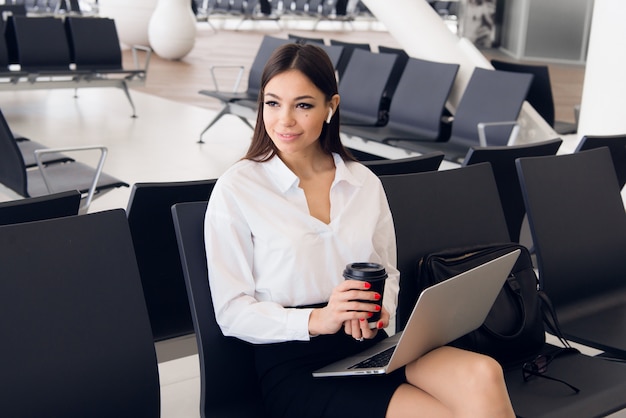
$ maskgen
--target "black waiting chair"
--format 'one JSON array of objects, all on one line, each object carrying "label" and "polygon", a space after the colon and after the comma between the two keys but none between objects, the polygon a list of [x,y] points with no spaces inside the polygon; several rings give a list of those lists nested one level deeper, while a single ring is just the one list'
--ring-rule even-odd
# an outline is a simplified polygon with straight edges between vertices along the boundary
[{"label": "black waiting chair", "polygon": [[442,118],[445,113],[445,107],[459,68],[458,64],[443,63],[419,59],[410,57],[407,62],[390,101],[387,124],[383,126],[356,126],[342,125],[341,130],[345,134],[379,142],[397,139],[435,141],[442,138],[443,125]]},{"label": "black waiting chair", "polygon": [[[151,49],[145,46],[132,45],[132,51],[136,66],[132,69],[124,68],[122,60],[122,52],[115,22],[113,19],[99,17],[69,16],[64,19],[68,42],[70,58],[77,71],[86,71],[85,79],[97,80],[100,85],[109,80],[112,86],[120,88],[125,94],[133,110],[133,117],[136,116],[135,106],[130,93],[128,83],[134,80],[144,81],[147,75],[147,69],[151,55]],[[139,68],[137,53],[140,49],[146,53],[144,68]]]},{"label": "black waiting chair", "polygon": [[508,145],[514,137],[514,133],[517,128],[517,120],[532,80],[532,75],[527,74],[485,69],[477,67],[474,70],[451,119],[449,128],[450,136],[443,142],[424,141],[417,138],[386,141],[390,144],[422,153],[428,150],[440,150],[446,153],[446,159],[452,161],[462,160],[470,147],[477,145],[485,146],[489,145]]},{"label": "black waiting chair", "polygon": [[37,168],[26,169],[24,158],[14,137],[1,111],[0,113],[0,183],[23,197],[36,197],[69,190],[78,190],[84,195],[81,206],[81,212],[87,212],[92,199],[118,187],[128,187],[128,184],[102,171],[107,152],[106,147],[98,146],[90,146],[71,148],[59,148],[40,150],[35,151],[36,158],[47,153],[52,154],[85,151],[100,151],[100,158],[96,168],[78,161],[54,164],[44,164],[40,161]]},{"label": "black waiting chair", "polygon": [[0,264],[3,270],[0,285],[0,329],[2,333],[2,378],[0,382],[0,411],[6,417],[160,417],[160,393],[158,364],[130,235],[124,210],[118,209],[79,216],[0,226]]},{"label": "black waiting chair", "polygon": [[312,43],[318,44],[321,45],[326,45],[325,39],[323,38],[310,37],[297,35],[292,33],[288,33],[288,39],[292,40],[293,42]]},{"label": "black waiting chair", "polygon": [[[398,308],[398,330],[402,328],[417,298],[415,275],[417,262],[423,255],[444,249],[508,241],[508,232],[492,170],[487,163],[453,169],[422,173],[381,177],[394,219],[398,251],[398,267],[400,271],[401,289]],[[505,369],[505,381],[517,417],[568,418],[574,416],[604,416],[626,407],[626,398],[622,395],[626,389],[626,365],[588,356],[583,354],[571,354],[555,360],[549,365],[546,374],[563,380],[581,389],[575,396],[567,386],[545,379],[524,380],[520,365]],[[551,351],[556,347],[546,342],[544,350]]]},{"label": "black waiting chair", "polygon": [[505,216],[511,241],[519,243],[522,226],[526,215],[526,210],[521,190],[515,162],[518,158],[556,154],[562,142],[560,138],[527,144],[504,146],[471,147],[462,163],[465,166],[487,162],[491,164]]},{"label": "black waiting chair", "polygon": [[406,174],[429,171],[435,171],[439,169],[440,165],[445,155],[441,152],[433,152],[431,153],[417,156],[398,159],[388,159],[363,161],[362,163],[366,166],[378,176],[387,175]]},{"label": "black waiting chair", "polygon": [[384,94],[384,100],[386,100],[385,109],[388,111],[390,104],[389,104],[396,91],[399,82],[405,69],[410,57],[404,49],[385,46],[378,46],[378,53],[384,53],[395,54],[397,57],[396,63],[389,77]]},{"label": "black waiting chair", "polygon": [[[25,137],[21,136],[15,138],[18,147],[22,155],[26,169],[32,168],[37,166],[37,159],[35,151],[49,149],[39,142],[33,141]],[[49,164],[61,162],[69,162],[74,161],[74,159],[61,153],[54,153],[46,154],[48,153],[42,155],[40,159],[43,164]]]},{"label": "black waiting chair", "polygon": [[428,253],[445,249],[449,247],[459,247],[475,244],[486,244],[509,241],[506,223],[501,207],[494,176],[488,163],[465,167],[412,174],[380,176],[393,215],[396,231],[398,268],[400,272],[400,286],[403,290],[399,295],[397,315],[397,330],[403,330],[418,297],[416,277],[417,260]]},{"label": "black waiting chair", "polygon": [[341,97],[340,109],[341,113],[341,125],[377,126],[386,124],[389,107],[388,102],[391,98],[387,97],[390,78],[398,65],[404,67],[399,54],[371,52],[360,49],[355,49],[352,54],[343,74],[339,79],[338,90]]},{"label": "black waiting chair", "polygon": [[207,201],[175,204],[172,212],[189,299],[199,354],[201,383],[201,394],[200,413],[203,418],[218,416],[248,418],[268,418],[264,409],[255,369],[252,349],[249,344],[232,337],[224,337],[216,321],[212,302],[207,269],[207,259],[205,251],[203,226],[207,205]]},{"label": "black waiting chair", "polygon": [[[25,16],[12,16],[7,21],[7,26],[5,30],[5,35],[10,54],[16,64],[19,64],[21,70],[30,72],[34,82],[39,76],[47,77],[54,75],[66,75],[70,70],[71,60],[68,39],[61,19],[50,16],[37,17]],[[72,74],[79,75],[78,71]]]},{"label": "black waiting chair", "polygon": [[163,340],[193,333],[193,326],[171,212],[171,208],[175,203],[208,200],[215,183],[213,179],[209,180],[145,183],[135,183],[132,187],[127,209],[127,216],[153,334],[155,341]]},{"label": "black waiting chair", "polygon": [[613,164],[617,175],[619,188],[623,189],[626,184],[626,135],[615,135],[597,136],[585,135],[581,139],[574,152],[578,152],[601,147],[608,147],[610,151]]},{"label": "black waiting chair", "polygon": [[0,225],[4,225],[42,220],[68,216],[78,215],[81,195],[78,191],[67,191],[39,197],[21,199],[4,202],[0,202]]},{"label": "black waiting chair", "polygon": [[535,247],[541,287],[549,294],[560,319],[564,335],[574,341],[626,358],[626,213],[608,148],[599,148],[580,152],[554,156],[521,158],[517,162],[518,169],[528,216],[530,230]]},{"label": "black waiting chair", "polygon": [[[214,86],[214,90],[202,89],[199,93],[216,99],[222,102],[223,106],[200,134],[199,143],[203,143],[203,136],[223,115],[232,114],[236,116],[253,130],[253,127],[248,118],[253,118],[257,109],[257,101],[261,86],[261,77],[264,66],[275,49],[283,44],[295,42],[297,40],[278,38],[267,35],[263,38],[260,46],[249,70],[248,79],[248,85],[246,91],[239,91],[239,83],[243,77],[245,68],[241,66],[236,67],[239,71],[236,82],[231,91],[221,90],[216,77],[216,71],[226,69],[222,66],[214,66],[210,69]],[[321,48],[325,50],[335,68],[343,57],[344,51],[342,47],[338,46],[319,44]]]},{"label": "black waiting chair", "polygon": [[372,51],[371,45],[366,42],[353,42],[343,41],[331,38],[329,41],[330,45],[339,46],[343,47],[344,52],[336,68],[338,75],[339,81],[343,77],[346,68],[351,58],[354,51],[357,50]]},{"label": "black waiting chair", "polygon": [[[237,116],[247,125],[252,129],[253,128],[247,117],[249,113],[256,111],[258,97],[261,87],[261,77],[263,69],[267,61],[275,49],[283,44],[291,42],[289,39],[278,38],[266,35],[264,36],[250,68],[249,69],[247,90],[243,91],[239,91],[239,82],[236,83],[231,91],[225,91],[220,89],[215,73],[217,71],[224,68],[220,66],[214,66],[210,69],[214,85],[214,90],[203,89],[198,92],[200,94],[211,97],[220,101],[223,106],[200,134],[200,138],[199,142],[203,142],[202,137],[221,117],[227,114],[233,114]],[[238,81],[243,77],[244,67],[238,67],[239,72]],[[246,115],[243,115],[238,111],[239,107],[247,110]]]},{"label": "black waiting chair", "polygon": [[521,63],[492,59],[491,63],[496,70],[500,70],[507,71],[532,74],[533,80],[529,89],[526,99],[554,130],[559,134],[563,135],[576,133],[578,124],[569,122],[555,120],[555,108],[549,71],[549,67],[546,65]]}]

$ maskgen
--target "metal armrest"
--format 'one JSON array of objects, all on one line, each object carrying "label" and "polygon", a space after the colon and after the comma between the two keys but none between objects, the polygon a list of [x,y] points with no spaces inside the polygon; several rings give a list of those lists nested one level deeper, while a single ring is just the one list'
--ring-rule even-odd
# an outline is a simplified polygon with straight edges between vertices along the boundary
[{"label": "metal armrest", "polygon": [[85,146],[83,147],[49,148],[45,149],[39,149],[34,151],[36,163],[42,175],[44,182],[49,193],[53,193],[54,191],[47,177],[42,160],[41,155],[60,152],[86,151],[100,150],[100,156],[92,182],[90,186],[86,197],[81,204],[80,211],[85,214],[93,198],[104,164],[108,151],[107,147],[101,146]]},{"label": "metal armrest", "polygon": [[502,121],[500,122],[482,122],[477,125],[480,146],[488,146],[486,135],[486,128],[496,126],[505,126],[509,125],[513,126],[511,133],[507,142],[507,145],[511,144],[515,139],[519,131],[519,124],[515,121]]},{"label": "metal armrest", "polygon": [[[147,73],[152,53],[152,48],[147,46],[139,45],[133,45],[131,49],[133,58],[134,65],[136,70],[141,70],[144,72],[142,77],[145,77]],[[144,62],[143,69],[139,62],[138,51],[142,51],[145,52]]]},{"label": "metal armrest", "polygon": [[233,87],[233,93],[239,92],[239,86],[243,77],[245,67],[240,65],[232,65],[230,66],[211,66],[210,71],[214,86],[216,91],[220,91],[218,82],[216,77],[215,70],[217,69],[234,68],[238,68],[239,70],[236,81]]}]

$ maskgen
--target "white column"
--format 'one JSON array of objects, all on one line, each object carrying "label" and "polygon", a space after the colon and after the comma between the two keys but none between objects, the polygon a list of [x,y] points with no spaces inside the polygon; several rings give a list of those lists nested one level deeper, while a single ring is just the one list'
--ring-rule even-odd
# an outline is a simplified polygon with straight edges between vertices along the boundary
[{"label": "white column", "polygon": [[624,114],[626,107],[626,80],[624,76],[624,69],[626,65],[626,26],[623,21],[626,14],[626,2],[622,0],[595,0],[592,19],[583,88],[578,131],[579,138],[585,135],[610,135],[626,133],[626,118]]},{"label": "white column", "polygon": [[[451,111],[455,109],[475,67],[492,68],[491,64],[477,48],[467,39],[457,37],[446,25],[434,9],[424,0],[362,0],[375,17],[384,24],[389,32],[410,56],[423,59],[442,62],[456,63],[460,65],[456,81],[449,99],[449,104]],[[516,143],[532,142],[556,137],[554,131],[529,104],[525,102],[519,120],[521,130]]]}]

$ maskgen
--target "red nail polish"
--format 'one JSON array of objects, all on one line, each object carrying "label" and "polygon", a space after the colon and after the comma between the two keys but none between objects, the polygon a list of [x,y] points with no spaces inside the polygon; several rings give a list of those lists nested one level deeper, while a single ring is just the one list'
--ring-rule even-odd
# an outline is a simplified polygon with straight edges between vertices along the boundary
[{"label": "red nail polish", "polygon": [[383,327],[383,325],[382,321],[379,321],[377,324],[377,328],[380,329],[384,328]]},{"label": "red nail polish", "polygon": [[365,318],[360,318],[361,323],[363,321],[365,321]]},{"label": "red nail polish", "polygon": [[378,305],[377,304],[375,308],[377,310],[375,311],[380,311],[381,309],[382,308]]},{"label": "red nail polish", "polygon": [[365,289],[369,289],[371,288],[371,284],[368,282],[364,282],[364,285]]},{"label": "red nail polish", "polygon": [[373,315],[373,313],[369,312],[368,314],[368,318],[371,318]]},{"label": "red nail polish", "polygon": [[380,300],[381,296],[379,293],[376,293],[374,297],[375,297],[375,300]]}]

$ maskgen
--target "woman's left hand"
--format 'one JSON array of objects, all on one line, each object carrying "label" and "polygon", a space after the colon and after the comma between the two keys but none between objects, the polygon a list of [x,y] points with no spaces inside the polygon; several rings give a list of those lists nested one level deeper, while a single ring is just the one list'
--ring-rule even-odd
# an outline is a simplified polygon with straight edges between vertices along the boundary
[{"label": "woman's left hand", "polygon": [[368,339],[374,338],[379,330],[388,326],[390,317],[389,312],[382,306],[380,319],[375,323],[375,327],[371,330],[370,325],[366,319],[345,321],[344,324],[344,332],[357,340]]}]

